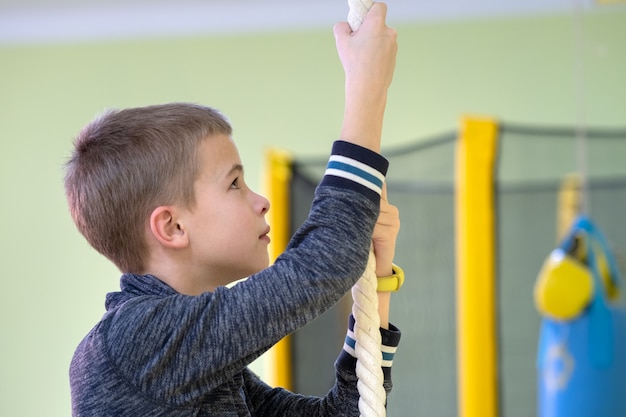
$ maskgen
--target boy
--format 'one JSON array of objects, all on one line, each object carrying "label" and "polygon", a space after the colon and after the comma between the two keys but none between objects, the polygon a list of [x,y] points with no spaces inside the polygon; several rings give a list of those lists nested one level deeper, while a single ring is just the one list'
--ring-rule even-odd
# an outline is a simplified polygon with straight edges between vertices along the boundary
[{"label": "boy", "polygon": [[[208,107],[178,103],[107,112],[84,128],[76,139],[74,152],[67,165],[65,184],[70,211],[78,228],[92,246],[115,263],[122,272],[121,291],[106,295],[106,314],[78,346],[70,368],[73,416],[358,416],[355,362],[347,347],[336,360],[336,384],[324,398],[308,397],[269,387],[246,367],[284,336],[312,320],[336,303],[362,275],[373,240],[379,276],[390,276],[399,223],[397,210],[379,197],[387,163],[378,153],[387,91],[392,78],[397,47],[395,31],[385,25],[386,5],[375,4],[359,31],[352,34],[346,22],[334,26],[338,50],[346,75],[346,105],[340,140],[334,144],[332,158],[345,164],[329,170],[319,185],[309,218],[293,237],[286,251],[268,268],[269,227],[263,218],[269,209],[269,201],[249,190],[243,178],[243,168],[231,136],[231,126],[220,113]],[[388,323],[389,293],[379,293],[382,339],[387,352],[399,343],[399,331]],[[384,387],[392,389],[388,368]],[[229,289],[225,285],[249,277]]]}]

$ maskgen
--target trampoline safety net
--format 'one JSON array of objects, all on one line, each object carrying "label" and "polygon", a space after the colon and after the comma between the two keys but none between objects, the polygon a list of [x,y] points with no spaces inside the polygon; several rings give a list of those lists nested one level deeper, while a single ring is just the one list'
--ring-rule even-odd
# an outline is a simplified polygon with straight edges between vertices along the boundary
[{"label": "trampoline safety net", "polygon": [[[391,321],[402,329],[402,341],[395,359],[392,373],[394,385],[387,408],[388,416],[413,416],[446,417],[458,415],[455,276],[455,216],[454,175],[457,132],[453,131],[434,137],[418,140],[409,145],[382,151],[390,162],[387,183],[389,201],[400,209],[401,225],[395,260],[406,272],[405,286],[392,296]],[[499,417],[526,417],[536,415],[536,356],[540,317],[534,306],[533,288],[540,266],[557,242],[557,196],[564,178],[577,171],[577,134],[574,129],[503,124],[499,126],[498,153],[495,182],[497,299],[498,405]],[[587,129],[586,136],[590,214],[605,234],[619,262],[626,260],[626,224],[620,216],[626,206],[626,130]],[[351,300],[350,294],[326,313],[291,336],[293,390],[308,395],[325,395],[334,382],[333,364],[343,344]],[[315,188],[325,170],[326,158],[294,158],[292,165],[292,177],[290,185],[290,227],[292,234],[307,216]]]}]

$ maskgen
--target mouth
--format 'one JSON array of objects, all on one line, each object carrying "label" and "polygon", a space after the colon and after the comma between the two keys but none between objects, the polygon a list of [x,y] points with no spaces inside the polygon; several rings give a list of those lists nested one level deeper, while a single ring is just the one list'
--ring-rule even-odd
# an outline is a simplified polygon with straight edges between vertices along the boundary
[{"label": "mouth", "polygon": [[270,238],[269,235],[270,231],[270,227],[268,226],[265,230],[263,234],[259,236],[259,239],[262,240],[266,241],[268,243],[270,242]]}]

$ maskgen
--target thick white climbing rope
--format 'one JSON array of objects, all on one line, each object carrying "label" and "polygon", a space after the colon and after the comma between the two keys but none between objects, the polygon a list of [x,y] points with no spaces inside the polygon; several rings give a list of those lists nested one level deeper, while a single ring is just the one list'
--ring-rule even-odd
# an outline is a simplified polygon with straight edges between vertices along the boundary
[{"label": "thick white climbing rope", "polygon": [[[378,312],[376,261],[372,245],[366,268],[362,276],[352,289],[353,304],[352,312],[355,319],[354,334],[356,342],[355,347],[355,353],[357,358],[356,373],[358,378],[357,387],[360,396],[358,406],[361,417],[386,417],[386,392],[383,385],[384,379],[382,368],[382,359],[380,325],[380,318]],[[366,14],[372,6],[374,0],[348,0],[349,11],[347,20],[353,31],[358,30],[362,23]]]},{"label": "thick white climbing rope", "polygon": [[349,10],[347,20],[349,24],[353,31],[356,31],[361,25],[363,21],[365,16],[374,3],[373,0],[348,0]]},{"label": "thick white climbing rope", "polygon": [[380,325],[380,319],[378,311],[376,264],[373,247],[370,252],[366,268],[362,276],[352,288],[353,307],[352,312],[355,319],[354,331],[355,341],[355,352],[357,359],[356,372],[358,379],[357,386],[360,397],[358,405],[361,417],[386,417],[386,392],[383,385],[384,379],[382,368],[382,359]]}]

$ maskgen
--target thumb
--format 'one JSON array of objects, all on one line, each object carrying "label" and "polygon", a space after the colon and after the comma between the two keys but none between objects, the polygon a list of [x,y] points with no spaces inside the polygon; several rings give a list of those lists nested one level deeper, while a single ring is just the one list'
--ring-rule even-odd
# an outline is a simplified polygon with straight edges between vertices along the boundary
[{"label": "thumb", "polygon": [[343,37],[352,33],[350,26],[347,22],[339,22],[334,25],[333,29],[334,35],[336,39],[339,39]]}]

